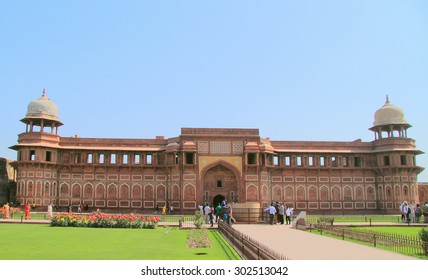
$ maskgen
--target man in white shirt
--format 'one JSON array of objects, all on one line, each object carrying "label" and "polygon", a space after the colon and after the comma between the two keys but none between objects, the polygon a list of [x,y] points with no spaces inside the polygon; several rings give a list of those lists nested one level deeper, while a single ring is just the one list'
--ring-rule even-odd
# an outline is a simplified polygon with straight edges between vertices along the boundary
[{"label": "man in white shirt", "polygon": [[285,212],[286,216],[286,222],[287,226],[289,224],[291,224],[291,217],[293,209],[288,207],[287,205],[286,208]]},{"label": "man in white shirt", "polygon": [[403,212],[405,216],[405,222],[409,223],[410,221],[410,209],[408,204],[407,203],[407,202],[404,203]]},{"label": "man in white shirt", "polygon": [[273,203],[270,206],[264,210],[269,212],[269,220],[271,225],[275,224],[274,223],[274,218],[276,211],[276,210]]},{"label": "man in white shirt", "polygon": [[404,202],[399,206],[400,214],[401,214],[401,218],[402,222],[405,222],[406,221],[405,216],[404,208],[405,202]]},{"label": "man in white shirt", "polygon": [[207,224],[211,223],[210,222],[210,216],[209,218],[211,211],[211,209],[209,205],[208,204],[207,202],[204,208],[204,212],[206,223]]}]

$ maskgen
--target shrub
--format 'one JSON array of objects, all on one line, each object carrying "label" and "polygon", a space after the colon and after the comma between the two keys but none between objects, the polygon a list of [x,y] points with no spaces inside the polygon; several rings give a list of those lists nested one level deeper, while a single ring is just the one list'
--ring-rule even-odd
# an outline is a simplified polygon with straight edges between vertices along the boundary
[{"label": "shrub", "polygon": [[428,230],[425,230],[425,228],[422,228],[419,232],[419,236],[422,241],[428,242]]},{"label": "shrub", "polygon": [[194,224],[197,229],[201,229],[201,228],[205,221],[205,219],[204,215],[201,214],[200,211],[195,211],[195,219]]},{"label": "shrub", "polygon": [[424,250],[424,254],[426,255],[428,254],[427,250],[428,252],[428,230],[425,230],[423,227],[419,232],[419,236],[422,242],[423,250]]},{"label": "shrub", "polygon": [[424,216],[428,216],[428,206],[424,205],[420,207],[422,208],[422,213]]}]

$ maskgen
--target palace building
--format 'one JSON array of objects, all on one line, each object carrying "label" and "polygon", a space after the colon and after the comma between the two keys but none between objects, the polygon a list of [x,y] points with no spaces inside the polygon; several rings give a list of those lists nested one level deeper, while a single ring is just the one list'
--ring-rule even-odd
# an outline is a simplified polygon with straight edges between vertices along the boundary
[{"label": "palace building", "polygon": [[18,143],[10,148],[17,151],[17,160],[14,164],[17,172],[16,183],[16,199],[22,204],[27,203],[45,206],[51,203],[60,207],[83,204],[93,208],[116,210],[151,209],[157,206],[172,206],[181,213],[192,213],[199,205],[207,202],[214,205],[223,200],[238,203],[259,202],[261,207],[276,201],[285,203],[299,211],[304,210],[310,213],[396,213],[401,201],[419,202],[419,194],[426,195],[426,189],[418,193],[417,175],[424,169],[416,164],[416,156],[423,153],[416,149],[415,141],[408,137],[407,129],[411,127],[407,122],[401,109],[391,104],[389,100],[375,112],[373,126],[369,129],[374,132],[374,140],[370,142],[354,141],[350,142],[300,141],[273,140],[261,137],[258,129],[200,128],[182,128],[179,136],[167,139],[159,135],[153,139],[122,139],[63,137],[59,136],[59,129],[63,124],[59,119],[57,106],[49,100],[43,90],[43,95],[38,99],[29,103],[26,115],[21,121],[26,125],[26,131],[18,135]]}]

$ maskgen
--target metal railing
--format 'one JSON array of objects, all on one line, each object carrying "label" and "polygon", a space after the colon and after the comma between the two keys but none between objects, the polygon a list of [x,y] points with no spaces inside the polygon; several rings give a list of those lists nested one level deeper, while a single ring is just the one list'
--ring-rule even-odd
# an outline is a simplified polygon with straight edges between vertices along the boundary
[{"label": "metal railing", "polygon": [[367,243],[379,248],[387,249],[399,253],[414,255],[428,256],[427,250],[428,248],[428,242],[423,241],[418,237],[404,236],[404,235],[389,233],[380,233],[336,226],[321,223],[317,224],[312,224],[306,229],[310,231],[315,230],[321,234],[330,234],[339,237],[343,240],[348,239],[355,240]]},{"label": "metal railing", "polygon": [[370,222],[385,222],[396,223],[401,222],[401,216],[399,215],[323,215],[319,216],[313,215],[308,215],[306,219],[308,223],[315,223],[320,220],[332,220],[339,223],[342,222],[353,222],[357,223]]},{"label": "metal railing", "polygon": [[218,228],[223,237],[228,241],[241,256],[243,259],[252,260],[291,260],[284,255],[279,253],[264,245],[244,234],[236,230],[224,222],[219,222]]}]

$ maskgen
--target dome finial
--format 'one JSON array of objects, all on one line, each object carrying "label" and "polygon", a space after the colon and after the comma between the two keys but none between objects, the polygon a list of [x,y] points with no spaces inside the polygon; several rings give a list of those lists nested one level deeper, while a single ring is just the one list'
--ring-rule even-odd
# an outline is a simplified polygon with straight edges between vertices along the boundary
[{"label": "dome finial", "polygon": [[386,100],[385,104],[388,104],[389,102],[389,97],[390,96],[386,95]]},{"label": "dome finial", "polygon": [[42,97],[46,97],[46,89],[44,86],[43,91]]}]

